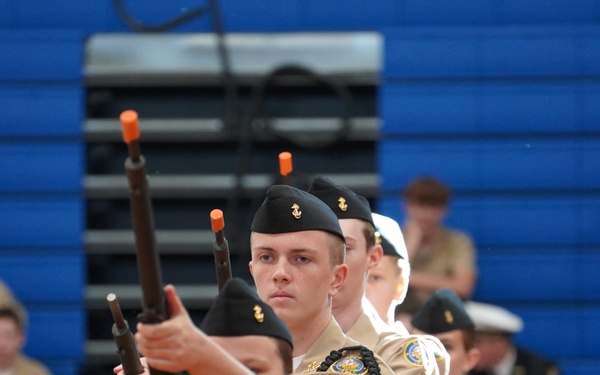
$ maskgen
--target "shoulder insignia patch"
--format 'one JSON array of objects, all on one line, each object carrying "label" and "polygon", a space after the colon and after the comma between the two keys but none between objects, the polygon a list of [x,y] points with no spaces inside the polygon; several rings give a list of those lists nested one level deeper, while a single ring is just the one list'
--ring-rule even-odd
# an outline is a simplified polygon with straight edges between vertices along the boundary
[{"label": "shoulder insignia patch", "polygon": [[423,367],[424,363],[423,356],[419,342],[417,339],[412,339],[405,345],[403,354],[406,361],[410,364],[416,367]]},{"label": "shoulder insignia patch", "polygon": [[368,369],[366,368],[359,355],[351,354],[340,359],[335,362],[330,366],[328,370],[334,373],[338,373],[359,375],[363,375],[368,373]]}]

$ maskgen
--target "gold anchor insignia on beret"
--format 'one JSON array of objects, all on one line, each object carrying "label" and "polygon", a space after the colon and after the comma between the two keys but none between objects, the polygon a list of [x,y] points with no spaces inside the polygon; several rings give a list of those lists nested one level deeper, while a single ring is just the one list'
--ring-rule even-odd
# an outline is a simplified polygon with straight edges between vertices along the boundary
[{"label": "gold anchor insignia on beret", "polygon": [[446,322],[449,324],[452,324],[454,320],[452,313],[448,310],[446,310],[444,314]]},{"label": "gold anchor insignia on beret", "polygon": [[302,214],[302,212],[298,209],[300,208],[298,204],[294,203],[291,207],[293,209],[292,214],[296,219],[300,219]]},{"label": "gold anchor insignia on beret", "polygon": [[347,206],[345,198],[341,197],[339,198],[338,199],[339,204],[338,206],[341,210],[345,212],[348,208],[348,204]]},{"label": "gold anchor insignia on beret", "polygon": [[264,320],[264,312],[263,314],[262,309],[259,305],[255,305],[253,308],[254,314],[254,318],[260,323],[262,323]]}]

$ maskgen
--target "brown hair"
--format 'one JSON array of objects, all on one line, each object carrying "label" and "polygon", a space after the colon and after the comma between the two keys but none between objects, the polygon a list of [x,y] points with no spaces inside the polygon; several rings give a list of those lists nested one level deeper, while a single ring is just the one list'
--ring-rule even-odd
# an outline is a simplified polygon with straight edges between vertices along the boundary
[{"label": "brown hair", "polygon": [[330,233],[327,233],[329,240],[329,258],[331,267],[341,264],[345,262],[346,252],[346,246],[344,241],[343,241],[337,236]]},{"label": "brown hair", "polygon": [[474,328],[464,328],[462,329],[461,329],[465,351],[469,351],[471,349],[475,347],[476,337],[476,332]]},{"label": "brown hair", "polygon": [[291,345],[286,341],[282,339],[274,338],[276,341],[278,352],[283,364],[283,370],[282,375],[288,375],[293,373],[293,349]]},{"label": "brown hair", "polygon": [[376,240],[376,231],[372,224],[368,222],[365,221],[364,224],[363,233],[365,237],[366,241],[366,246],[367,250],[376,245],[377,241]]},{"label": "brown hair", "polygon": [[423,177],[415,180],[408,185],[403,192],[403,195],[406,200],[419,204],[435,206],[447,206],[452,196],[452,191],[444,184],[440,181],[432,177]]},{"label": "brown hair", "polygon": [[26,323],[27,317],[25,309],[22,305],[15,301],[9,304],[0,307],[0,318],[7,318],[13,320],[15,323],[19,332],[24,334],[26,330]]}]

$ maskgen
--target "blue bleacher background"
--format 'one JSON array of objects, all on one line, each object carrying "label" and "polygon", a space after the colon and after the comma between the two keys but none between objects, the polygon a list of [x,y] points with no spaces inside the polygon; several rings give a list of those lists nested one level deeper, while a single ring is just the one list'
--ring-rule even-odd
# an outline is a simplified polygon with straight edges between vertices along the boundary
[{"label": "blue bleacher background", "polygon": [[77,30],[21,30],[4,28],[0,33],[0,166],[2,173],[0,186],[0,277],[26,306],[29,313],[29,334],[25,352],[47,364],[55,374],[77,374],[83,357],[86,332],[84,288],[86,282],[85,263],[82,240],[85,229],[85,211],[82,187],[85,166],[81,127],[85,115],[84,108],[85,94],[81,76],[84,34]]},{"label": "blue bleacher background", "polygon": [[[416,175],[435,174],[457,191],[448,223],[469,232],[478,244],[480,276],[475,298],[509,307],[525,319],[527,329],[517,337],[519,343],[558,360],[565,375],[600,373],[600,351],[595,343],[600,332],[600,279],[596,274],[600,261],[600,175],[597,168],[600,155],[600,2],[593,0],[507,0],[501,1],[443,0],[331,0],[259,1],[225,0],[220,2],[226,32],[381,31],[385,38],[384,61],[379,98],[382,133],[378,156],[382,195],[377,201],[377,211],[402,220],[398,196],[402,187]],[[129,32],[109,0],[91,1],[69,0],[0,0],[0,165],[3,174],[0,180],[0,276],[29,308],[31,334],[25,351],[47,363],[55,374],[77,374],[84,352],[86,318],[84,294],[86,279],[82,239],[85,229],[85,199],[82,187],[85,164],[82,125],[85,115],[85,87],[82,74],[85,37],[98,32]],[[156,24],[207,3],[187,0],[123,1],[131,13],[142,22]],[[201,17],[177,28],[174,32],[210,32],[210,17]]]},{"label": "blue bleacher background", "polygon": [[600,26],[590,24],[535,24],[514,25],[451,25],[391,27],[383,30],[385,38],[385,63],[379,97],[383,134],[377,150],[382,193],[377,203],[380,212],[402,220],[400,192],[414,178],[421,175],[437,176],[456,191],[447,223],[469,233],[477,243],[479,276],[474,299],[505,306],[525,320],[525,330],[516,336],[517,343],[556,360],[565,374],[600,373],[600,350],[596,344],[600,330],[600,278],[597,273],[600,266],[600,238],[597,227],[600,222],[600,96]]}]

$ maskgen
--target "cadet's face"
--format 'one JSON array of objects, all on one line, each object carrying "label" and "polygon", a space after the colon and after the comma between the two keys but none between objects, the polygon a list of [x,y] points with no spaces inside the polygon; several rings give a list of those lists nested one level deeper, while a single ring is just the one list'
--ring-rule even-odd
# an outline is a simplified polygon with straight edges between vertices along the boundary
[{"label": "cadet's face", "polygon": [[435,335],[442,343],[450,356],[450,368],[449,375],[462,375],[468,373],[473,368],[479,357],[478,352],[476,357],[474,357],[475,353],[473,353],[474,349],[467,351],[465,349],[462,338],[463,333],[459,329],[436,334]]},{"label": "cadet's face", "polygon": [[276,341],[273,338],[265,336],[240,336],[232,337],[210,336],[215,342],[236,359],[255,373],[261,375],[282,375],[284,371],[283,361],[280,356]]},{"label": "cadet's face", "polygon": [[251,233],[251,255],[250,270],[254,279],[259,297],[273,308],[275,312],[286,324],[292,330],[300,328],[307,322],[311,321],[321,314],[329,314],[331,297],[336,294],[345,273],[340,281],[338,276],[341,265],[331,266],[329,256],[330,239],[328,234],[322,231],[303,231],[277,234]]},{"label": "cadet's face", "polygon": [[339,293],[334,297],[333,304],[334,307],[345,307],[353,300],[362,298],[365,288],[365,282],[367,271],[375,266],[379,261],[381,256],[374,258],[372,255],[375,250],[374,248],[367,249],[366,239],[364,233],[365,224],[362,220],[354,219],[340,219],[339,222],[346,241],[346,263],[349,269],[348,277],[342,286]]},{"label": "cadet's face", "polygon": [[0,370],[12,366],[14,360],[15,360],[21,349],[23,344],[23,335],[20,333],[14,320],[10,318],[0,318]]},{"label": "cadet's face", "polygon": [[500,334],[492,333],[477,333],[476,346],[480,353],[481,357],[475,368],[481,371],[495,367],[503,358],[507,351],[509,346],[507,338],[506,338]]},{"label": "cadet's face", "polygon": [[392,256],[384,256],[379,264],[368,272],[368,280],[365,294],[382,319],[387,320],[388,311],[392,302],[398,295],[398,285],[400,282],[400,274],[397,262],[397,258]]}]

